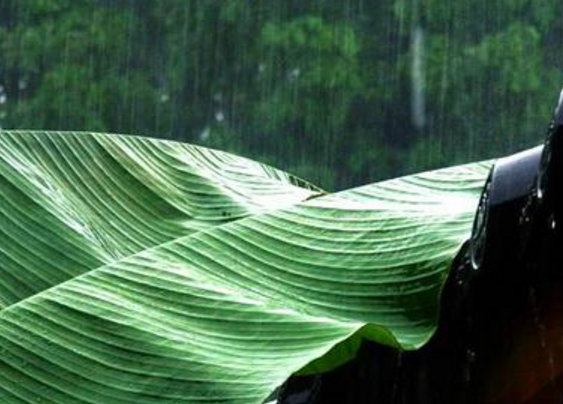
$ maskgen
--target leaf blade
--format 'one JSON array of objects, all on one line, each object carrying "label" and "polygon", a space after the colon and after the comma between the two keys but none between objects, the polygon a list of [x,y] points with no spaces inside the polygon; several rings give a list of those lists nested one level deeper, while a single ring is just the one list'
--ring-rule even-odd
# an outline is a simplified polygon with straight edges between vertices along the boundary
[{"label": "leaf blade", "polygon": [[218,151],[177,143],[130,136],[26,131],[0,131],[0,236],[4,240],[0,245],[0,308],[94,268],[175,238],[246,216],[303,200],[317,192],[316,188],[285,173],[249,160]]},{"label": "leaf blade", "polygon": [[[16,304],[0,313],[0,374],[0,395],[8,404],[39,398],[50,402],[164,403],[259,403],[288,376],[360,333],[367,338],[412,349],[424,344],[436,327],[438,299],[451,260],[470,231],[473,215],[489,164],[459,167],[418,175],[314,199],[291,207],[257,215],[186,236],[97,269]],[[316,360],[317,371],[326,369],[343,359],[336,357],[325,363]],[[21,367],[21,360],[31,364]]]}]

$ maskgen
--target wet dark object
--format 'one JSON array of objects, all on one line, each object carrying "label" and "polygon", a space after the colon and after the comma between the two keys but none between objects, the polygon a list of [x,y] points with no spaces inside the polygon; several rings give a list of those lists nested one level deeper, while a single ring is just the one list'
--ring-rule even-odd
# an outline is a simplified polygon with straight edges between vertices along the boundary
[{"label": "wet dark object", "polygon": [[317,378],[293,377],[285,386],[278,399],[279,404],[318,404],[322,403],[359,404],[474,404],[563,404],[563,106],[559,103],[545,145],[498,161],[491,173],[476,216],[473,234],[456,259],[442,298],[442,310],[439,330],[427,346],[416,352],[401,352],[371,343],[365,343],[356,360]]},{"label": "wet dark object", "polygon": [[542,146],[499,160],[492,171],[486,186],[479,205],[470,246],[471,261],[474,270],[478,270],[482,267],[502,265],[514,265],[519,261],[527,240],[527,233],[521,231],[523,226],[528,226],[531,220],[528,204],[531,192],[537,181],[541,158],[544,147]]}]

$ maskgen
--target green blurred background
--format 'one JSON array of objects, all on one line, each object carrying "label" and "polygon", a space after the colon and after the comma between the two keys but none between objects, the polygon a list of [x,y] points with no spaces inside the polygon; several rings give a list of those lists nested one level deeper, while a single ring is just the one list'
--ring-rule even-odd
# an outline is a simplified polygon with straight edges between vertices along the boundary
[{"label": "green blurred background", "polygon": [[563,78],[563,3],[559,0],[185,0],[0,0],[0,124],[2,128],[96,131],[126,133],[179,140],[227,150],[286,169],[329,189],[340,189],[425,169],[503,155],[542,142]]}]

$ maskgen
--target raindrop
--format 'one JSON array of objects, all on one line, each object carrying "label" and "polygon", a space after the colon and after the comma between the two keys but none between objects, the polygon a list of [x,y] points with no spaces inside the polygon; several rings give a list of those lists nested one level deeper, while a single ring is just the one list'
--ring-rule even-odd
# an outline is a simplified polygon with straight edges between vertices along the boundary
[{"label": "raindrop", "polygon": [[489,209],[488,211],[491,182],[488,182],[486,186],[480,201],[477,214],[475,220],[473,232],[471,239],[471,265],[474,270],[480,269],[484,259],[487,236],[487,232]]},{"label": "raindrop", "polygon": [[5,104],[7,101],[7,94],[6,94],[4,86],[0,85],[0,105]]},{"label": "raindrop", "polygon": [[20,79],[18,82],[18,90],[21,91],[22,91],[26,90],[28,85],[26,80]]},{"label": "raindrop", "polygon": [[170,98],[168,94],[166,93],[162,93],[164,94],[161,94],[160,98],[160,102],[163,103],[164,103],[168,102]]},{"label": "raindrop", "polygon": [[467,349],[466,352],[466,359],[464,369],[464,379],[466,383],[470,382],[472,378],[472,368],[474,363],[476,359],[476,352],[471,349]]},{"label": "raindrop", "polygon": [[210,137],[211,134],[210,129],[211,128],[207,127],[200,133],[199,137],[200,141],[207,141]]},{"label": "raindrop", "polygon": [[299,68],[293,68],[289,73],[288,78],[290,82],[293,82],[297,80],[300,76],[301,72]]},{"label": "raindrop", "polygon": [[223,122],[225,120],[225,116],[223,112],[224,111],[217,111],[215,114],[215,118],[217,122]]},{"label": "raindrop", "polygon": [[411,77],[411,84],[412,88],[411,95],[412,120],[414,125],[418,130],[423,129],[426,123],[425,90],[424,54],[424,32],[421,26],[417,25],[413,30],[412,37],[412,54]]},{"label": "raindrop", "polygon": [[563,104],[563,88],[561,92],[560,93],[560,94],[557,107],[556,106],[555,112],[556,112],[560,109]]},{"label": "raindrop", "polygon": [[556,222],[555,216],[552,214],[550,217],[549,222],[549,226],[551,230],[555,230],[556,228],[557,223]]}]

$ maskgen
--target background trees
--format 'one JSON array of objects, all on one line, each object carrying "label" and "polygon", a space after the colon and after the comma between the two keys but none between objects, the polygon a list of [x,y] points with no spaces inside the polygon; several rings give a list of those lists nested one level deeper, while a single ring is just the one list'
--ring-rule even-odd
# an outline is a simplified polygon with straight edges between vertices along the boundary
[{"label": "background trees", "polygon": [[425,0],[364,1],[360,0],[192,0],[34,0],[30,1],[0,0],[0,125],[4,128],[72,129],[130,133],[180,140],[228,150],[280,166],[332,190],[428,168],[501,155],[541,142],[563,78],[561,73],[563,34],[563,3],[553,0]]}]

